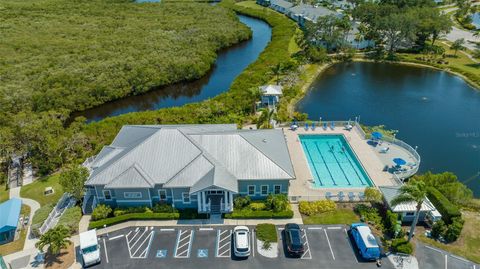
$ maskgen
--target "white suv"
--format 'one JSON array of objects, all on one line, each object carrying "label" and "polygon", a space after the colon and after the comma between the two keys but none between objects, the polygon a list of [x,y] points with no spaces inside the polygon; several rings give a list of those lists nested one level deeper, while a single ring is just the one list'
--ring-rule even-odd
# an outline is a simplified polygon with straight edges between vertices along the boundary
[{"label": "white suv", "polygon": [[234,252],[235,256],[240,257],[248,257],[250,254],[250,233],[248,227],[244,226],[238,226],[234,228]]}]

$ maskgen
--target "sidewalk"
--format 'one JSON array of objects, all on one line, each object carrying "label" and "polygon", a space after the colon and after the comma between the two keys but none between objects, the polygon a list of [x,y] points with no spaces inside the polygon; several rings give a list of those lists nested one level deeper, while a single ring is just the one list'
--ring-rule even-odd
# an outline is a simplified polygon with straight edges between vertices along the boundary
[{"label": "sidewalk", "polygon": [[[18,198],[22,200],[22,203],[30,207],[30,209],[31,209],[29,218],[31,224],[31,222],[36,211],[40,208],[40,204],[36,201],[29,199],[20,197],[20,187],[15,187],[17,188],[11,188],[9,194],[10,194],[10,198]],[[29,223],[28,227],[26,240],[25,241],[24,250],[35,248],[35,243],[39,240],[30,238],[30,230],[31,226]]]}]

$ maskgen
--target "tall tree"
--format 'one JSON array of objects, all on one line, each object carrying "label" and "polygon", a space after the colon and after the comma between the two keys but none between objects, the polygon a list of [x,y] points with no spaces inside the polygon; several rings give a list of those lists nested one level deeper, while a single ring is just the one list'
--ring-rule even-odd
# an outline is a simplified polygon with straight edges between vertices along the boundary
[{"label": "tall tree", "polygon": [[280,81],[280,77],[284,72],[284,64],[282,63],[277,63],[277,64],[271,67],[271,73],[275,76],[276,80],[276,84],[278,85]]},{"label": "tall tree", "polygon": [[454,50],[454,54],[456,57],[458,50],[464,50],[467,48],[463,45],[465,44],[465,39],[461,38],[456,40],[452,43],[451,48],[452,49]]},{"label": "tall tree", "polygon": [[269,129],[273,128],[272,124],[272,120],[273,120],[275,116],[275,111],[272,109],[264,108],[260,110],[261,112],[261,114],[258,119],[257,124],[257,129]]},{"label": "tall tree", "polygon": [[399,195],[394,198],[391,202],[392,207],[404,203],[415,203],[416,207],[415,217],[411,225],[410,232],[409,231],[408,241],[410,241],[415,231],[416,226],[420,215],[420,211],[426,197],[427,191],[427,186],[424,181],[416,180],[410,180],[407,184],[403,185],[400,189]]},{"label": "tall tree", "polygon": [[261,90],[257,87],[252,87],[247,90],[249,97],[252,101],[252,110],[254,113],[256,112],[257,102],[261,98],[262,94]]},{"label": "tall tree", "polygon": [[41,236],[39,240],[35,245],[35,246],[42,251],[48,245],[48,251],[52,254],[59,254],[61,250],[67,247],[71,242],[71,241],[67,239],[70,235],[69,229],[62,225],[56,227],[51,229]]},{"label": "tall tree", "polygon": [[59,182],[65,192],[69,193],[79,201],[80,201],[83,196],[84,189],[84,185],[89,175],[88,171],[85,167],[81,166],[76,166],[74,167],[70,167],[66,170],[61,173],[60,176]]}]

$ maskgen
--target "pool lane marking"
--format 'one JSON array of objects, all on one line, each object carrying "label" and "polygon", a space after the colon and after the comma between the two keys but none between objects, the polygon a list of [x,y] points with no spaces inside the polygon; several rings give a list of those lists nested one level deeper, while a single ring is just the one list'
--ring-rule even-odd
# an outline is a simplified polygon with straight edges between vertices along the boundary
[{"label": "pool lane marking", "polygon": [[[355,167],[352,163],[348,155],[346,153],[345,156],[350,165],[356,174],[362,185],[366,185],[366,183],[364,183],[361,177],[357,171],[357,169],[355,169]],[[341,141],[337,141],[338,143],[341,147],[346,149],[346,147],[339,142]]]},{"label": "pool lane marking", "polygon": [[[311,155],[307,145],[303,142],[301,143],[305,145],[305,147],[304,147],[311,161],[313,167],[317,176],[319,182],[322,187],[324,185],[321,180],[317,170],[314,163],[313,164],[313,159]],[[329,170],[330,176],[331,174]],[[328,166],[327,169],[328,171]]]},{"label": "pool lane marking", "polygon": [[109,263],[108,254],[106,245],[105,238],[103,238],[104,251],[105,251],[106,262]]},{"label": "pool lane marking", "polygon": [[[336,161],[336,162],[338,166],[341,170],[344,176],[347,181],[348,185],[351,185],[351,183],[348,178],[342,166],[341,166],[339,161],[335,154],[334,150],[332,148],[331,152]],[[327,141],[327,145],[331,148],[329,143]]]},{"label": "pool lane marking", "polygon": [[327,241],[329,247],[332,255],[333,260],[335,260],[335,258],[333,250],[331,246],[327,232],[327,230],[323,230],[325,234]]},{"label": "pool lane marking", "polygon": [[321,152],[321,151],[318,146],[318,143],[316,142],[314,142],[314,144],[318,151],[324,163],[325,167],[326,167],[328,172],[329,172],[331,179],[332,180],[334,185],[336,186],[337,184],[331,172],[323,155]]}]

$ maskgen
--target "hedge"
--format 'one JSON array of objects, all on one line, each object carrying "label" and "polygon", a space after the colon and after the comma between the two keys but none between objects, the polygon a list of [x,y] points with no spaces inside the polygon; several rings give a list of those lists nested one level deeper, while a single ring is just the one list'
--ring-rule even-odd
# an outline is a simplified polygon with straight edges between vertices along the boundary
[{"label": "hedge", "polygon": [[248,210],[238,211],[233,210],[235,211],[233,213],[229,213],[224,215],[224,218],[229,219],[285,219],[292,218],[293,216],[293,211],[289,209],[288,210],[279,212],[267,211],[266,210],[262,211],[252,211]]},{"label": "hedge", "polygon": [[434,187],[430,187],[426,190],[428,191],[427,196],[428,198],[433,204],[440,213],[442,215],[442,219],[444,220],[446,224],[450,224],[453,222],[453,218],[461,217],[461,213],[458,207],[457,207],[452,203],[441,193],[435,188]]},{"label": "hedge", "polygon": [[398,239],[394,239],[392,242],[392,251],[397,253],[412,254],[413,252],[413,245],[405,239],[404,238],[400,238]]},{"label": "hedge", "polygon": [[126,214],[115,217],[90,222],[89,229],[102,228],[105,226],[103,225],[109,226],[123,222],[133,220],[170,220],[179,219],[179,213],[129,213],[131,214]]}]

